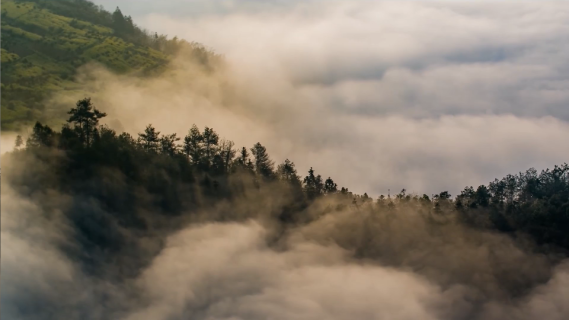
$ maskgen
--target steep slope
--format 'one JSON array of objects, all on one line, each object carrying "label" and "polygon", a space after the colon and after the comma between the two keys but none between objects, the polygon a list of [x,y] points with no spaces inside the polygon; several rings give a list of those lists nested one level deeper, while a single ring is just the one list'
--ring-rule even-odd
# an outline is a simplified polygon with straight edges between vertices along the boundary
[{"label": "steep slope", "polygon": [[100,63],[116,73],[135,73],[141,75],[147,75],[160,72],[168,62],[173,54],[182,47],[204,51],[201,53],[209,54],[203,47],[174,39],[167,40],[166,36],[152,35],[134,25],[130,17],[124,17],[119,9],[112,14],[88,1],[82,0],[27,0],[2,0],[1,48],[2,64],[2,130],[15,130],[21,125],[44,119],[45,99],[58,90],[78,90],[73,78],[78,67],[93,61]]}]

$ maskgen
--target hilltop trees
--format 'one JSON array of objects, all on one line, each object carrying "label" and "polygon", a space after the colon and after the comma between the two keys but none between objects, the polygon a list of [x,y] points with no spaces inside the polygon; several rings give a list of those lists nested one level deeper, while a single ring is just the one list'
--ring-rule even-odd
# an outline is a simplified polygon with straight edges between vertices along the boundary
[{"label": "hilltop trees", "polygon": [[312,167],[311,167],[308,173],[308,176],[305,177],[303,181],[304,185],[304,189],[309,199],[314,199],[322,194],[324,190],[324,186],[321,175],[316,176]]},{"label": "hilltop trees", "polygon": [[265,178],[271,178],[274,173],[273,171],[274,163],[269,157],[267,153],[266,148],[259,143],[257,143],[251,148],[251,152],[254,157],[254,164],[255,172],[259,175]]},{"label": "hilltop trees", "polygon": [[323,191],[327,194],[333,194],[337,192],[337,184],[330,178],[332,177],[328,177],[324,183]]},{"label": "hilltop trees", "polygon": [[160,140],[159,136],[160,132],[156,131],[156,130],[152,125],[148,125],[145,129],[143,133],[138,134],[139,138],[138,140],[140,145],[147,151],[156,152],[159,150]]},{"label": "hilltop trees", "polygon": [[[219,145],[219,157],[221,161],[219,162],[221,163],[223,167],[222,168],[224,173],[229,173],[232,164],[236,154],[236,150],[234,149],[234,145],[235,145],[233,141],[226,140],[222,140],[220,144]],[[221,172],[220,168],[218,168],[218,172]]]},{"label": "hilltop trees", "polygon": [[[291,192],[279,215],[282,223],[297,223],[303,220],[302,211],[314,202],[340,203],[338,211],[350,206],[359,210],[370,210],[375,214],[394,214],[401,210],[416,210],[430,219],[437,216],[455,215],[460,223],[478,228],[485,228],[514,234],[523,233],[532,237],[537,243],[561,247],[569,250],[569,165],[565,164],[539,173],[534,169],[515,175],[509,175],[476,188],[466,187],[454,200],[449,192],[444,191],[433,196],[409,194],[404,189],[393,198],[380,196],[376,203],[366,194],[359,196],[342,187],[340,191],[331,176],[325,180],[311,168],[303,179],[298,175],[294,162],[287,159],[275,168],[265,146],[258,142],[251,148],[236,149],[232,141],[223,139],[209,126],[202,131],[194,124],[182,141],[176,134],[163,134],[149,124],[135,139],[127,133],[118,133],[98,123],[106,114],[94,108],[90,98],[77,101],[76,107],[70,110],[68,123],[58,132],[38,122],[27,139],[25,148],[17,148],[16,154],[33,156],[37,153],[45,157],[56,154],[65,155],[66,161],[51,159],[44,166],[57,168],[58,181],[66,181],[66,190],[85,190],[94,187],[90,194],[94,194],[98,201],[121,215],[121,223],[137,225],[144,223],[126,214],[132,197],[143,196],[144,207],[151,207],[157,212],[174,215],[218,199],[230,199],[237,186],[254,185],[258,190],[270,185],[284,193]],[[112,175],[101,182],[98,175],[106,172]],[[26,185],[43,186],[40,178]],[[19,137],[17,143],[20,147],[24,140]],[[51,149],[65,152],[43,152]],[[42,177],[30,173],[27,177]],[[124,183],[129,185],[126,191]]]},{"label": "hilltop trees", "polygon": [[113,28],[116,34],[120,36],[130,36],[134,35],[136,26],[135,28],[131,17],[129,16],[125,17],[122,13],[118,6],[114,12],[113,11],[112,18]]},{"label": "hilltop trees", "polygon": [[286,159],[282,164],[278,165],[277,170],[277,175],[280,180],[283,181],[287,182],[295,186],[300,186],[301,184],[301,180],[297,173],[294,162],[292,162],[288,159]]},{"label": "hilltop trees", "polygon": [[204,156],[202,158],[202,163],[205,169],[212,167],[213,162],[215,153],[216,153],[219,140],[218,134],[211,128],[205,127],[204,131],[201,135],[202,139]]},{"label": "hilltop trees", "polygon": [[55,132],[49,127],[38,122],[34,125],[32,133],[26,142],[26,147],[31,148],[43,146],[50,147],[55,145]]},{"label": "hilltop trees", "polygon": [[250,157],[249,153],[245,147],[242,147],[242,148],[238,157],[235,164],[237,168],[238,167],[244,169],[247,171],[254,172],[254,165],[250,158]]},{"label": "hilltop trees", "polygon": [[193,125],[189,132],[185,137],[183,147],[184,154],[188,156],[193,165],[199,165],[201,160],[202,152],[203,154],[203,149],[202,145],[203,137],[196,125]]},{"label": "hilltop trees", "polygon": [[170,156],[174,156],[178,152],[179,148],[177,144],[176,144],[180,139],[175,133],[173,134],[165,135],[161,136],[160,141],[161,152]]},{"label": "hilltop trees", "polygon": [[94,107],[91,101],[91,98],[86,98],[78,101],[76,104],[76,108],[72,108],[68,113],[70,116],[67,122],[73,125],[75,130],[79,135],[79,140],[87,146],[91,144],[93,136],[97,134],[99,120],[107,115],[105,113],[101,112]]}]

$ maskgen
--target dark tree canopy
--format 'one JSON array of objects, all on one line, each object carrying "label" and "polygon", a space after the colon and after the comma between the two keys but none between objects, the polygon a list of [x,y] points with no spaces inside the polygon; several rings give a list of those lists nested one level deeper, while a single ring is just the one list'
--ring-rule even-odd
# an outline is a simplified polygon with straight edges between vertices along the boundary
[{"label": "dark tree canopy", "polygon": [[91,144],[92,138],[96,133],[98,128],[97,127],[100,119],[106,116],[106,113],[101,112],[94,107],[91,101],[91,98],[85,98],[77,102],[76,107],[71,109],[68,113],[70,116],[67,121],[69,123],[73,125],[75,130],[79,133],[79,139],[88,146]]},{"label": "dark tree canopy", "polygon": [[161,141],[159,136],[160,134],[150,123],[145,129],[143,133],[139,133],[139,141],[141,145],[145,150],[153,152],[157,152],[159,149]]},{"label": "dark tree canopy", "polygon": [[308,176],[305,177],[303,181],[304,183],[304,188],[307,195],[310,199],[313,199],[319,196],[323,193],[324,189],[324,185],[322,179],[323,178],[319,175],[315,176],[313,168],[311,167],[308,173]]},{"label": "dark tree canopy", "polygon": [[[38,197],[39,204],[67,217],[75,241],[69,251],[91,275],[101,276],[102,270],[112,270],[127,278],[135,278],[163,247],[166,237],[195,221],[243,221],[264,214],[276,231],[268,242],[275,244],[293,228],[300,228],[327,215],[341,212],[343,216],[355,215],[357,223],[348,223],[338,242],[357,258],[384,259],[385,253],[372,245],[385,244],[392,240],[376,230],[395,232],[399,230],[393,220],[407,212],[413,212],[412,218],[427,225],[429,231],[438,234],[443,230],[478,230],[486,235],[501,234],[518,246],[530,245],[532,252],[547,257],[569,257],[569,165],[565,164],[539,172],[534,169],[499,179],[478,187],[467,187],[455,198],[446,190],[432,196],[410,193],[405,189],[394,195],[380,195],[375,202],[370,193],[357,194],[344,187],[339,190],[331,176],[325,180],[311,167],[305,177],[299,177],[295,163],[286,158],[275,170],[266,148],[258,142],[251,148],[235,148],[233,141],[222,139],[212,128],[206,127],[202,131],[194,124],[182,141],[176,134],[161,133],[150,124],[134,137],[127,133],[119,133],[97,123],[105,114],[94,108],[90,99],[83,99],[71,110],[69,122],[59,132],[38,122],[27,139],[26,146],[5,154],[2,159],[19,165],[13,170],[7,170],[3,176],[20,195]],[[50,197],[54,194],[66,195],[61,205]],[[524,281],[501,275],[493,275],[507,278],[502,284],[506,287],[513,281]],[[396,236],[407,238],[407,234],[391,233]],[[254,209],[239,205],[253,203]],[[357,234],[356,238],[348,238],[351,233]],[[413,242],[413,249],[422,244]],[[121,268],[102,268],[117,265]],[[339,230],[345,226],[338,222]]]},{"label": "dark tree canopy", "polygon": [[267,153],[266,148],[259,143],[257,143],[251,148],[251,152],[254,158],[254,167],[257,174],[265,178],[269,178],[273,176],[274,172],[273,171],[274,163],[269,157]]}]

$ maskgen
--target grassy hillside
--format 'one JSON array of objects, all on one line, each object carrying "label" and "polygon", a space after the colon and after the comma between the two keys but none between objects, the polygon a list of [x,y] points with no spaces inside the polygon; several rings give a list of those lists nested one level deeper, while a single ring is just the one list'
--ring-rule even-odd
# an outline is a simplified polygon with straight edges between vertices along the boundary
[{"label": "grassy hillside", "polygon": [[165,36],[152,35],[134,25],[131,18],[117,10],[112,14],[86,0],[2,0],[1,40],[1,99],[1,116],[2,130],[15,130],[36,120],[45,121],[46,98],[56,91],[79,89],[73,80],[78,67],[92,61],[100,63],[116,73],[136,73],[142,75],[152,74],[161,71],[175,52],[184,45],[207,55],[212,54],[198,45],[172,39],[168,40]]}]

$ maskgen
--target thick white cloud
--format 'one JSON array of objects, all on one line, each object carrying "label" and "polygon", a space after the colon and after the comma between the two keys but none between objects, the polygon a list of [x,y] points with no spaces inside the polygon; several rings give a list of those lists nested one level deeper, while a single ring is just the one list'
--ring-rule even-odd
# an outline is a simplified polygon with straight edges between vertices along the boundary
[{"label": "thick white cloud", "polygon": [[[378,193],[405,188],[422,194],[448,190],[454,194],[464,186],[482,184],[501,176],[534,167],[540,169],[569,160],[569,150],[563,147],[569,134],[569,58],[569,3],[517,3],[513,2],[473,3],[459,1],[385,2],[354,1],[300,2],[208,2],[209,10],[201,1],[171,1],[159,4],[150,1],[142,3],[136,20],[149,29],[198,41],[225,55],[231,66],[230,81],[235,90],[231,107],[222,104],[223,88],[205,96],[179,85],[180,79],[170,80],[167,92],[118,88],[107,95],[111,101],[115,94],[129,96],[131,103],[120,102],[130,110],[140,110],[130,117],[128,129],[135,132],[151,121],[163,130],[184,134],[191,123],[212,126],[240,146],[262,141],[276,160],[293,159],[303,174],[311,165],[324,176],[332,176],[339,184],[360,192]],[[163,105],[159,112],[151,112],[151,105]],[[200,12],[183,14],[194,9]]]},{"label": "thick white cloud", "polygon": [[236,224],[218,225],[214,224],[188,229],[170,239],[167,247],[140,279],[144,291],[149,293],[149,307],[139,310],[125,319],[132,320],[155,319],[177,319],[190,316],[195,319],[343,319],[349,318],[366,319],[437,319],[433,304],[442,300],[442,293],[427,281],[412,274],[393,269],[354,264],[346,266],[346,258],[340,249],[332,247],[323,247],[308,243],[303,243],[286,252],[278,253],[266,247],[262,228],[255,224],[242,225]]},{"label": "thick white cloud", "polygon": [[[222,123],[223,134],[242,144],[250,144],[256,140],[264,142],[277,160],[289,157],[298,163],[303,171],[312,165],[325,176],[331,175],[344,185],[361,192],[385,193],[387,189],[407,188],[419,192],[435,192],[446,188],[454,192],[465,185],[485,183],[495,177],[534,166],[540,168],[562,162],[568,158],[569,151],[561,147],[569,132],[567,122],[569,97],[567,72],[569,49],[567,45],[569,13],[565,4],[506,4],[482,5],[451,3],[403,3],[335,2],[328,5],[291,5],[279,11],[273,10],[210,15],[190,19],[176,18],[162,14],[151,14],[142,19],[144,26],[202,42],[225,54],[232,66],[239,92],[246,92],[248,104],[239,119],[214,103],[201,111],[197,107],[184,111],[194,123],[212,125]],[[152,115],[153,123],[168,121],[170,115]],[[254,134],[241,134],[245,122],[247,128],[254,128]]]}]

